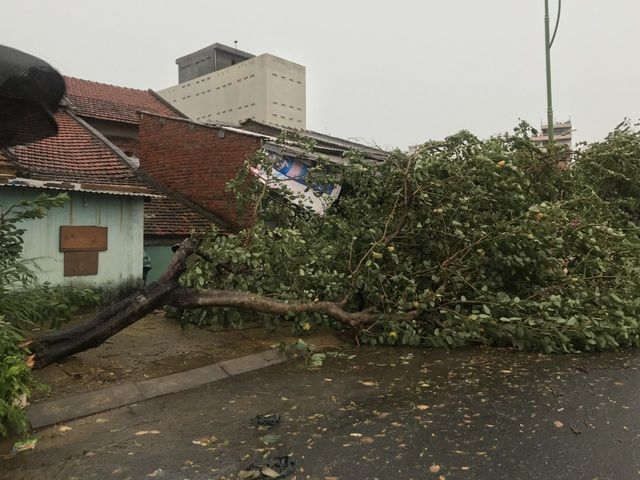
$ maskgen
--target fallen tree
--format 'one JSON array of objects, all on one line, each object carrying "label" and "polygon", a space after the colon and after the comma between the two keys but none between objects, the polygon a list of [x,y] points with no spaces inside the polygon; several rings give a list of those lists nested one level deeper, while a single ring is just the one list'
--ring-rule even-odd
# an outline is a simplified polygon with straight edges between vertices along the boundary
[{"label": "fallen tree", "polygon": [[[106,340],[159,307],[170,306],[183,309],[198,308],[229,308],[282,316],[305,312],[321,314],[333,318],[347,326],[354,328],[373,322],[381,318],[379,314],[367,311],[349,312],[343,309],[341,305],[333,302],[314,302],[291,304],[254,294],[243,292],[187,288],[178,286],[180,275],[186,270],[186,259],[197,251],[198,239],[190,238],[183,242],[175,254],[167,270],[160,279],[102,310],[90,320],[74,326],[57,331],[44,333],[33,338],[28,345],[32,355],[33,368],[37,369],[61,360],[69,356],[100,345]],[[416,316],[418,312],[411,312],[402,316],[408,319]]]},{"label": "fallen tree", "polygon": [[640,343],[640,231],[637,226],[637,186],[640,181],[640,134],[624,123],[602,142],[590,146],[574,157],[562,148],[539,149],[530,142],[528,126],[522,124],[514,133],[482,141],[467,132],[421,146],[412,156],[394,152],[385,163],[373,164],[355,155],[344,165],[319,161],[304,182],[321,193],[324,185],[342,184],[343,194],[321,217],[305,210],[286,185],[246,182],[251,169],[268,171],[278,159],[257,155],[230,186],[237,191],[240,205],[252,205],[255,225],[236,234],[222,236],[214,232],[199,240],[185,240],[160,280],[109,307],[84,324],[34,337],[31,347],[37,368],[96,345],[158,307],[170,306],[183,322],[199,325],[216,322],[231,326],[249,310],[271,323],[281,318],[292,319],[297,329],[305,332],[318,324],[354,329],[361,342],[452,347],[473,344],[493,345],[558,352],[599,350]]}]

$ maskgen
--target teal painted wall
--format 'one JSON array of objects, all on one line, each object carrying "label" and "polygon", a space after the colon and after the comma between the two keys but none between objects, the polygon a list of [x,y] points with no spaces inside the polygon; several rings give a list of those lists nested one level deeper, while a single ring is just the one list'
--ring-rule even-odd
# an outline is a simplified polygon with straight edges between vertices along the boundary
[{"label": "teal painted wall", "polygon": [[[142,277],[143,249],[143,198],[131,196],[70,192],[71,200],[65,203],[64,207],[51,209],[45,218],[25,222],[20,226],[25,228],[23,258],[34,259],[38,267],[36,271],[38,278],[41,282],[50,282],[55,285],[69,285],[107,287],[114,287],[141,281]],[[63,277],[63,253],[59,251],[60,241],[60,228],[63,225],[108,227],[108,250],[99,252],[98,275],[87,276]],[[33,199],[39,194],[44,193],[55,195],[56,190],[45,190],[20,187],[0,187],[0,207],[4,210],[20,201]]]},{"label": "teal painted wall", "polygon": [[146,246],[145,249],[151,261],[151,266],[152,268],[147,275],[147,284],[157,280],[165,271],[168,266],[170,261],[173,256],[173,253],[170,246]]}]

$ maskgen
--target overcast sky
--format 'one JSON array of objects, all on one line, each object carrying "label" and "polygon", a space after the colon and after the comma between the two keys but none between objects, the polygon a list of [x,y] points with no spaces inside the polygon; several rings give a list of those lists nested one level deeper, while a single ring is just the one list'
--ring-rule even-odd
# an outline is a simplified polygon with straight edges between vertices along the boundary
[{"label": "overcast sky", "polygon": [[[270,53],[307,66],[307,128],[350,138],[359,138],[386,146],[401,147],[443,137],[464,128],[482,137],[512,129],[520,118],[538,126],[546,115],[544,56],[543,0],[325,0],[321,1],[287,0],[197,1],[95,0],[5,0],[0,9],[0,42],[41,57],[68,75],[129,87],[161,89],[177,83],[176,58],[219,41],[255,54]],[[640,0],[565,0],[558,36],[552,52],[555,120],[573,119],[576,140],[599,140],[625,117],[640,119]],[[550,0],[554,17],[558,0]]]}]

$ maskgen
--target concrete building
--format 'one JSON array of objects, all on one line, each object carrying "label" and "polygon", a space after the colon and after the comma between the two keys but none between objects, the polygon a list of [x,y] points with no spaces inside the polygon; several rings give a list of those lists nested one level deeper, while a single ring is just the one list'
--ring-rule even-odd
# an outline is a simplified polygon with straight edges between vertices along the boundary
[{"label": "concrete building", "polygon": [[274,125],[298,129],[306,129],[306,74],[305,67],[270,54],[256,56],[219,44],[214,44],[206,48],[175,60],[179,68],[179,84],[160,91],[157,93],[170,104],[194,120],[209,123],[237,123],[249,118]]},{"label": "concrete building", "polygon": [[[572,132],[573,132],[571,120],[563,122],[556,122],[554,125],[554,140],[557,144],[566,145],[570,150],[572,147]],[[541,124],[541,134],[531,139],[537,146],[542,147],[548,144],[549,139],[548,134],[548,125]]]}]

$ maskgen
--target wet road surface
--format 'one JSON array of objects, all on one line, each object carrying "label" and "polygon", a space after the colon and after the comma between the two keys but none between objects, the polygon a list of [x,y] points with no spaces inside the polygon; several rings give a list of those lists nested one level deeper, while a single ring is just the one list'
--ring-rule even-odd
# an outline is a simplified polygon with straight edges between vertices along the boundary
[{"label": "wet road surface", "polygon": [[[238,478],[238,471],[265,456],[292,455],[296,480],[403,479],[640,479],[640,354],[635,352],[582,356],[551,356],[492,349],[476,349],[447,352],[412,349],[362,349],[355,352],[357,357],[327,359],[322,368],[309,372],[302,361],[294,361],[218,382],[208,386],[88,417],[35,433],[40,439],[36,449],[0,462],[0,479],[232,479]],[[250,421],[256,414],[279,412],[283,419],[277,427],[258,427]]]}]

